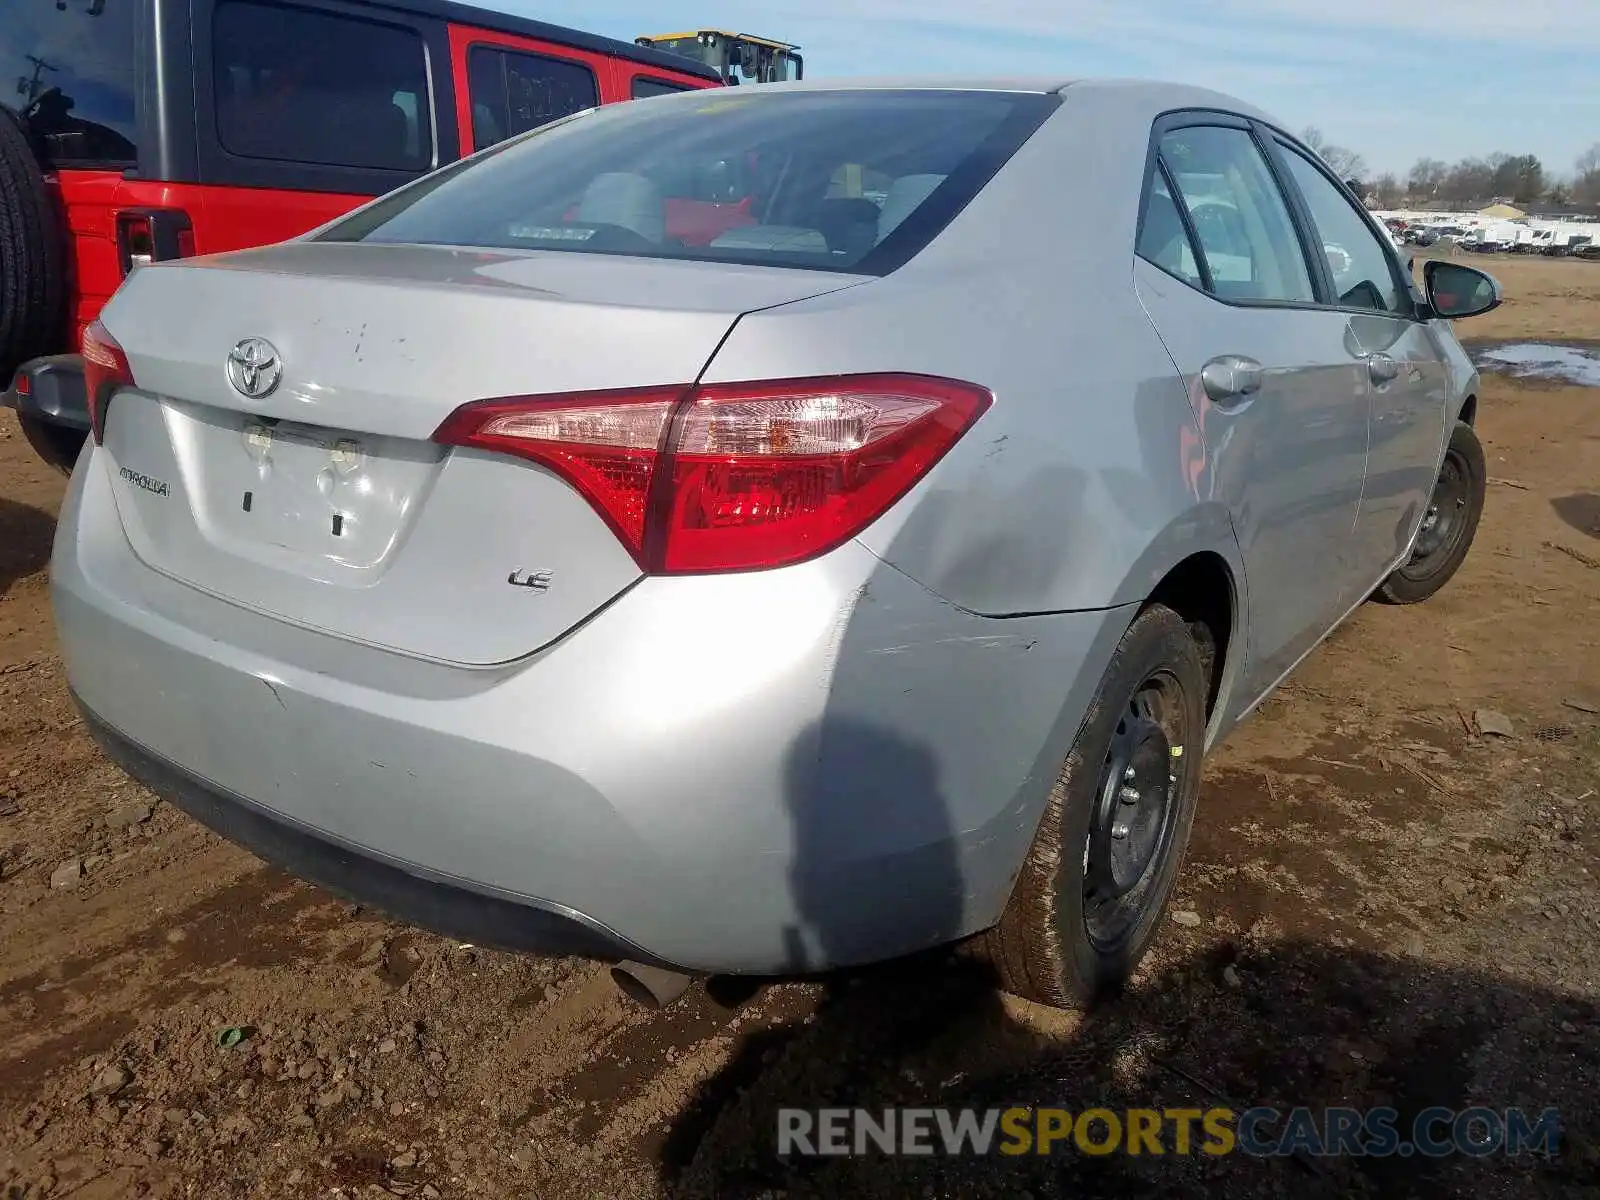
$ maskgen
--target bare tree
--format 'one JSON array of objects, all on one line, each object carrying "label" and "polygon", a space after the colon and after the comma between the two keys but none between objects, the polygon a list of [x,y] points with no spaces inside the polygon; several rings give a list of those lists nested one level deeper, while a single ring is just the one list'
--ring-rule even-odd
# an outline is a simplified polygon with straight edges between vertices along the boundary
[{"label": "bare tree", "polygon": [[1405,189],[1395,175],[1391,172],[1385,172],[1377,177],[1372,184],[1372,190],[1376,196],[1379,206],[1387,209],[1396,207],[1403,197]]},{"label": "bare tree", "polygon": [[1490,195],[1494,188],[1494,163],[1484,158],[1464,158],[1449,169],[1438,187],[1438,198],[1457,205],[1466,205]]},{"label": "bare tree", "polygon": [[1412,167],[1408,176],[1407,189],[1410,194],[1420,199],[1431,199],[1443,182],[1449,170],[1448,165],[1442,161],[1426,157],[1418,160]]},{"label": "bare tree", "polygon": [[1367,164],[1359,153],[1334,144],[1328,141],[1318,127],[1307,127],[1301,134],[1301,141],[1321,157],[1331,170],[1342,179],[1358,179],[1367,173]]},{"label": "bare tree", "polygon": [[1575,165],[1575,177],[1572,185],[1575,198],[1582,203],[1600,206],[1600,143],[1596,143],[1577,158]]}]

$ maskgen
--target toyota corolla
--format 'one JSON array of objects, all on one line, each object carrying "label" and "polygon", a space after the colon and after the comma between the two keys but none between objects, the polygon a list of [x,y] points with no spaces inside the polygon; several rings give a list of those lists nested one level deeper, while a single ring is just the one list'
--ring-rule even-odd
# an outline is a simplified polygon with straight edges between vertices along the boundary
[{"label": "toyota corolla", "polygon": [[1215,93],[1138,82],[909,81],[746,88],[666,97],[580,114],[451,165],[291,243],[136,269],[85,337],[94,433],[74,471],[55,546],[53,596],[71,684],[95,737],[135,777],[259,856],[419,925],[501,946],[640,964],[661,974],[782,973],[852,966],[963,939],[986,950],[1004,986],[1050,1004],[1083,1004],[1126,977],[1158,929],[1195,815],[1202,757],[1350,612],[1372,596],[1412,603],[1443,587],[1468,552],[1485,493],[1474,374],[1448,323],[1499,303],[1493,279],[1458,264],[1430,263],[1419,287],[1360,204],[1314,154],[1263,113]]}]

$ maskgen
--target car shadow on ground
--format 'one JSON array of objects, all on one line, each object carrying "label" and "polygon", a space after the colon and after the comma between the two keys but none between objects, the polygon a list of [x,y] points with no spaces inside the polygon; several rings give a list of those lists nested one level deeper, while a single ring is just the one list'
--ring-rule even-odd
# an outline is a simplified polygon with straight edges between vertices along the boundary
[{"label": "car shadow on ground", "polygon": [[[1004,997],[982,958],[963,947],[821,978],[818,1004],[806,1018],[745,1034],[730,1060],[683,1105],[657,1150],[664,1188],[672,1195],[724,1198],[1190,1195],[1221,1188],[1232,1196],[1556,1196],[1600,1189],[1600,1007],[1589,1001],[1398,955],[1290,939],[1185,950],[1174,930],[1133,985],[1087,1014],[1059,1012]],[[1327,1157],[1300,1145],[1284,1156],[1180,1154],[1169,1123],[1165,1155],[1085,1154],[1070,1140],[1053,1155],[779,1156],[777,1138],[782,1109],[1011,1108],[1069,1109],[1276,1109],[1283,1115],[1259,1127],[1269,1138],[1284,1134],[1291,1109],[1391,1107],[1402,1138],[1425,1109],[1524,1108],[1532,1125],[1549,1109],[1558,1110],[1564,1134],[1557,1156]],[[795,851],[788,878],[810,962],[855,943],[862,911],[887,902],[878,882],[858,885],[859,907],[840,894],[835,865],[852,814],[877,806],[862,826],[881,831],[898,808],[916,814],[916,831],[946,848],[917,856],[916,887],[944,931],[962,930],[960,863],[932,753],[869,721],[830,721],[795,744],[789,779]]]},{"label": "car shadow on ground", "polygon": [[[1490,974],[1443,969],[1394,957],[1290,941],[1264,950],[1206,956],[1163,971],[1089,1015],[1059,1014],[1001,998],[984,969],[948,953],[834,978],[810,1022],[751,1035],[678,1118],[662,1150],[662,1171],[672,1194],[687,1196],[1182,1196],[1220,1189],[1231,1195],[1474,1197],[1596,1194],[1600,1179],[1600,1008],[1584,1001],[1506,983]],[[1166,1155],[1084,1154],[1068,1140],[1052,1157],[777,1157],[779,1109],[906,1107],[1107,1109],[1274,1109],[1390,1106],[1402,1133],[1427,1108],[1525,1108],[1531,1122],[1553,1107],[1563,1127],[1558,1155],[1332,1158],[1300,1151],[1287,1157],[1176,1155],[1169,1124]],[[1283,1121],[1261,1125],[1269,1139],[1287,1131]]]},{"label": "car shadow on ground", "polygon": [[0,596],[4,596],[14,583],[44,568],[49,563],[56,522],[49,515],[33,507],[0,497]]},{"label": "car shadow on ground", "polygon": [[1568,526],[1589,537],[1600,540],[1600,493],[1583,492],[1551,500],[1551,508]]}]

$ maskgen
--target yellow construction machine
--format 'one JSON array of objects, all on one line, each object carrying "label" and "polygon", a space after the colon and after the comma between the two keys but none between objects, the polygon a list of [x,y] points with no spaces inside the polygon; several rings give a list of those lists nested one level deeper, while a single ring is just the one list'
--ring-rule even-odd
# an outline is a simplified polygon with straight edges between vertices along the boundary
[{"label": "yellow construction machine", "polygon": [[695,31],[635,37],[636,44],[688,57],[715,67],[726,83],[736,85],[745,82],[768,83],[801,79],[803,72],[803,60],[798,46],[755,36],[718,30]]}]

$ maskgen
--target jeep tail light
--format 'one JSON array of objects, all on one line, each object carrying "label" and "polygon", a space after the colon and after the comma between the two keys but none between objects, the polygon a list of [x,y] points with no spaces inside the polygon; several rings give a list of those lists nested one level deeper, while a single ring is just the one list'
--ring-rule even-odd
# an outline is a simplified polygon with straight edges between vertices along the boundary
[{"label": "jeep tail light", "polygon": [[663,574],[751,570],[792,564],[825,553],[862,531],[919,481],[991,404],[991,392],[971,384],[909,374],[885,374],[496,400],[463,405],[434,434],[440,443],[505,452],[531,460],[563,475],[595,506],[647,573]]},{"label": "jeep tail light", "polygon": [[124,277],[136,268],[154,262],[194,256],[195,249],[192,225],[186,212],[176,209],[132,209],[118,211],[116,215],[116,231],[120,265]]},{"label": "jeep tail light", "polygon": [[97,444],[102,442],[106,409],[110,399],[118,388],[136,386],[124,351],[99,320],[86,327],[82,336],[81,351],[84,362],[84,381],[92,433]]}]

